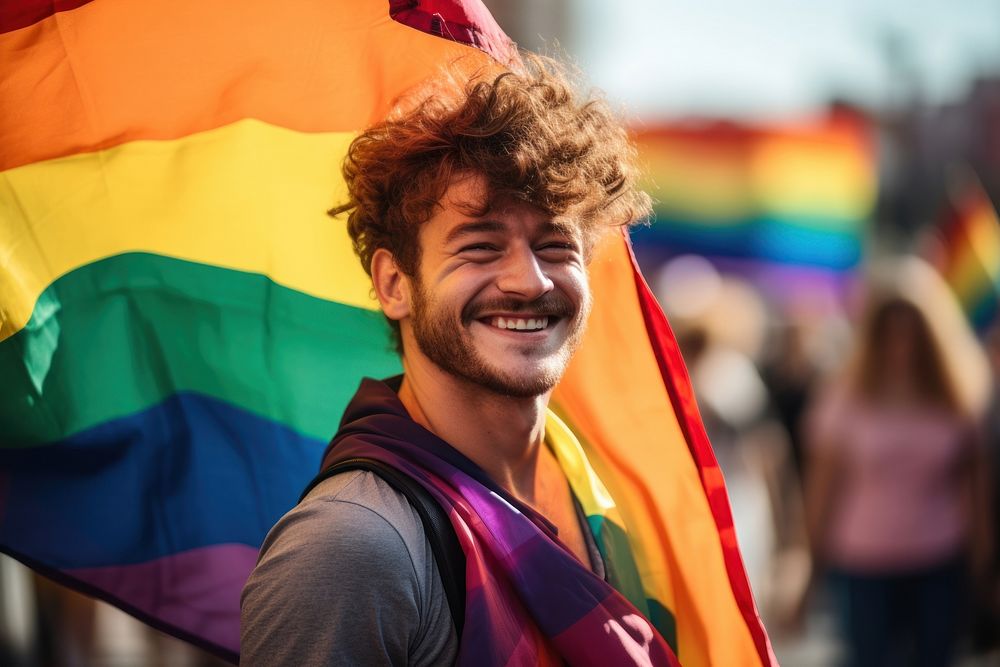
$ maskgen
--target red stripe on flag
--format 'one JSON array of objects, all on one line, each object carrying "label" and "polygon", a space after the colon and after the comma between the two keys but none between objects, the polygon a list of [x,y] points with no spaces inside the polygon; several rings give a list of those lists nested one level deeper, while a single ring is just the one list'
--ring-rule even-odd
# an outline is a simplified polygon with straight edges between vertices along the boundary
[{"label": "red stripe on flag", "polygon": [[501,63],[508,63],[516,52],[514,45],[499,26],[487,8],[480,2],[464,2],[460,0],[390,0],[389,14],[395,21],[429,34],[475,47],[486,52]]},{"label": "red stripe on flag", "polygon": [[9,32],[30,26],[56,13],[76,9],[92,0],[0,0],[0,33]]}]

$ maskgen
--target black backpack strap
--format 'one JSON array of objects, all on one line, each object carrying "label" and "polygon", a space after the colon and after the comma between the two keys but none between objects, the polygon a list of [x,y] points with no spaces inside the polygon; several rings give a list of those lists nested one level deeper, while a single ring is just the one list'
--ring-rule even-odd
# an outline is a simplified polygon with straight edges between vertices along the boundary
[{"label": "black backpack strap", "polygon": [[372,472],[396,490],[404,495],[419,515],[438,568],[457,635],[460,640],[463,628],[466,592],[466,559],[454,530],[442,507],[419,482],[389,465],[373,459],[363,458],[351,458],[339,462],[323,470],[313,479],[300,496],[300,502],[319,483],[339,473],[351,470],[363,470]]}]

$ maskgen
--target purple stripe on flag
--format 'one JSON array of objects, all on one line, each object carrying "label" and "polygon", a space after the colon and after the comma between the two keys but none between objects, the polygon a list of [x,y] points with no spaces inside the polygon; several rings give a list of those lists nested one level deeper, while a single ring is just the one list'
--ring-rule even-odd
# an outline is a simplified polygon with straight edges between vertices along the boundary
[{"label": "purple stripe on flag", "polygon": [[182,631],[204,637],[212,637],[223,649],[239,652],[239,599],[242,588],[256,562],[259,549],[241,544],[225,544],[194,549],[141,564],[67,570],[65,574],[107,592],[111,597],[125,602],[128,608],[153,617]]},{"label": "purple stripe on flag", "polygon": [[[849,302],[860,281],[860,271],[834,271],[823,268],[746,259],[709,256],[707,258],[720,272],[747,280],[779,304],[793,304],[805,301],[817,304],[843,305]],[[651,278],[650,285],[656,294],[660,298],[656,277],[662,266],[679,255],[657,248],[636,248],[636,258],[642,269],[643,274]]]},{"label": "purple stripe on flag", "polygon": [[743,261],[724,258],[711,258],[722,272],[741,276],[756,284],[763,290],[784,302],[796,301],[804,298],[811,299],[818,293],[826,293],[841,303],[845,302],[858,280],[858,274],[850,271],[836,272],[814,267],[786,265],[750,260]]}]

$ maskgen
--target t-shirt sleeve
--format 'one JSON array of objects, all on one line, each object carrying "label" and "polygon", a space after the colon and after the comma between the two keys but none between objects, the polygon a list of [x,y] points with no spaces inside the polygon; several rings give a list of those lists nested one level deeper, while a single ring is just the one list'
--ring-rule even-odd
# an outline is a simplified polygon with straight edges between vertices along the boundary
[{"label": "t-shirt sleeve", "polygon": [[371,508],[336,498],[310,500],[281,519],[267,536],[257,566],[243,589],[241,604],[241,665],[250,666],[407,665],[409,646],[419,631],[419,584],[412,559],[399,532],[385,518]]}]

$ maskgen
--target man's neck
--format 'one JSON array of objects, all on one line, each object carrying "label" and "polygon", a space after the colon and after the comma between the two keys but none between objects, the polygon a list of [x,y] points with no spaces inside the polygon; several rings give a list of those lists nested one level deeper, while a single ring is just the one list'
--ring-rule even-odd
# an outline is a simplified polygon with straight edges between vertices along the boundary
[{"label": "man's neck", "polygon": [[452,375],[434,366],[408,365],[404,361],[405,375],[398,396],[412,419],[450,444],[483,469],[492,479],[519,499],[533,504],[535,499],[539,457],[542,447],[549,394],[528,398],[503,396]]}]

